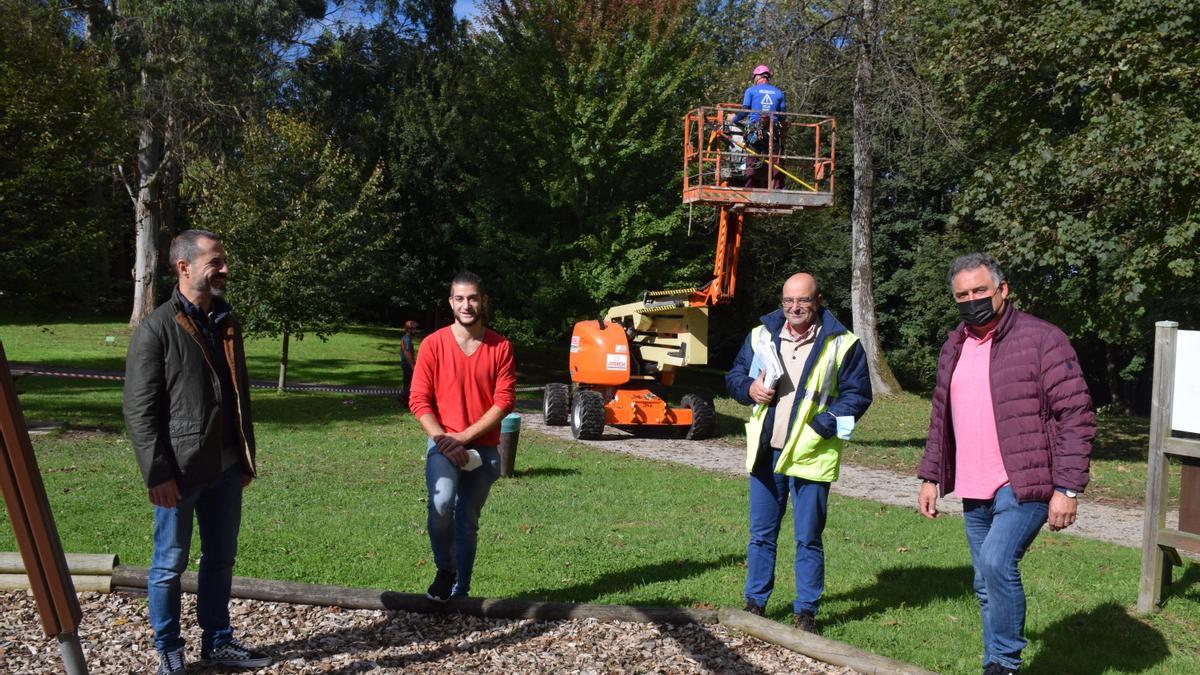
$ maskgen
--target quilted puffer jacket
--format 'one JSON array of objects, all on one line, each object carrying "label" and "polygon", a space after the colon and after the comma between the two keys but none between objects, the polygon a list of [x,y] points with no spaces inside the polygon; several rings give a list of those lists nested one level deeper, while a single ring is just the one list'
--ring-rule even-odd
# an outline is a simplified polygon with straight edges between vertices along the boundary
[{"label": "quilted puffer jacket", "polygon": [[[1016,309],[1010,303],[996,328],[990,355],[990,383],[1001,456],[1015,495],[1021,501],[1048,501],[1056,487],[1082,492],[1088,482],[1089,459],[1096,426],[1092,403],[1076,354],[1066,335],[1055,325]],[[955,490],[955,438],[950,411],[949,383],[966,338],[965,325],[959,324],[949,335],[940,352],[926,449],[918,470],[919,478],[938,482],[942,496]]]}]

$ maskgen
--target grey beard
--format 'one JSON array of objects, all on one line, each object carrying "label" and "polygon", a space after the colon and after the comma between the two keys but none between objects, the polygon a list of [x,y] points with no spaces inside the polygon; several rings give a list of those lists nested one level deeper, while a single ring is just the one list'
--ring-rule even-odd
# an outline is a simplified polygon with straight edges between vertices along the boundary
[{"label": "grey beard", "polygon": [[205,279],[195,286],[195,290],[200,293],[213,297],[223,298],[226,291],[226,287],[217,288],[209,280]]}]

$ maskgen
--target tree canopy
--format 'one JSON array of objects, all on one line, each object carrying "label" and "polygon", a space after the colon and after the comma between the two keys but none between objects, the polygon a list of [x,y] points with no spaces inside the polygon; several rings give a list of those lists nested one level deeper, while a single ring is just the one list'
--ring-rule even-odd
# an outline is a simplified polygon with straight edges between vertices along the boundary
[{"label": "tree canopy", "polygon": [[98,52],[81,43],[65,17],[50,9],[14,0],[0,0],[0,22],[6,27],[0,44],[0,188],[0,295],[7,300],[26,303],[75,297],[79,289],[108,276],[109,242],[117,237],[121,212],[113,207],[102,185],[109,172],[108,162],[126,130]]},{"label": "tree canopy", "polygon": [[[1061,324],[1078,346],[1098,400],[1132,400],[1150,357],[1152,323],[1165,317],[1195,326],[1200,223],[1195,209],[1200,168],[1200,7],[1182,0],[1017,2],[948,0],[870,3],[876,28],[864,30],[862,0],[754,3],[713,0],[486,0],[471,23],[455,17],[453,0],[234,3],[194,2],[110,3],[0,1],[9,29],[0,44],[0,127],[7,142],[0,152],[0,247],[5,302],[52,296],[88,304],[128,289],[134,237],[119,224],[144,209],[159,208],[158,241],[191,224],[206,224],[228,235],[237,301],[250,329],[267,334],[326,332],[350,320],[396,321],[438,310],[450,275],[469,267],[490,281],[495,326],[521,342],[560,342],[572,323],[651,290],[706,282],[713,256],[713,211],[680,205],[681,117],[689,108],[739,100],[754,64],[769,63],[793,111],[836,115],[839,124],[834,207],[786,216],[749,218],[735,302],[713,313],[710,350],[718,367],[758,315],[773,308],[782,279],[800,269],[817,274],[831,310],[850,321],[855,144],[860,144],[860,184],[871,178],[869,264],[880,344],[905,387],[929,385],[939,343],[956,320],[944,273],[955,254],[988,250],[1006,267],[1019,306]],[[855,125],[854,86],[864,44],[872,48],[873,78],[857,100],[870,102],[871,123]],[[336,9],[354,20],[331,21],[326,12]]]}]

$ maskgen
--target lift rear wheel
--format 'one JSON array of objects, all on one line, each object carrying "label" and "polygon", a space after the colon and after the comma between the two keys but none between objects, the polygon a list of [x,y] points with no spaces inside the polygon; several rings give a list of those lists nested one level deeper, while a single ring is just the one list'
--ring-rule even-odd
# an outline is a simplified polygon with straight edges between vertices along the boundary
[{"label": "lift rear wheel", "polygon": [[714,406],[710,401],[701,396],[694,394],[686,394],[681,401],[681,407],[688,408],[692,411],[692,421],[685,433],[685,438],[689,440],[703,440],[713,437],[715,431],[716,415]]},{"label": "lift rear wheel", "polygon": [[560,383],[548,383],[545,388],[543,403],[543,413],[544,423],[548,426],[564,426],[568,424],[571,412],[570,399],[570,393],[568,385]]},{"label": "lift rear wheel", "polygon": [[600,393],[592,390],[579,390],[575,395],[571,412],[571,426],[573,437],[580,440],[596,440],[601,438],[605,422],[604,399]]}]

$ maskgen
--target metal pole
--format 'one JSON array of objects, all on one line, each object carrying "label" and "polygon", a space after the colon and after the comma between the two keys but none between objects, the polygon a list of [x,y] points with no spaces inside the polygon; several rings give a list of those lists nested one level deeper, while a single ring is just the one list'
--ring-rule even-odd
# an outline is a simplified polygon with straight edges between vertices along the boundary
[{"label": "metal pole", "polygon": [[77,633],[71,632],[69,633],[61,633],[57,636],[60,648],[60,652],[66,674],[71,675],[88,675],[88,669]]}]

